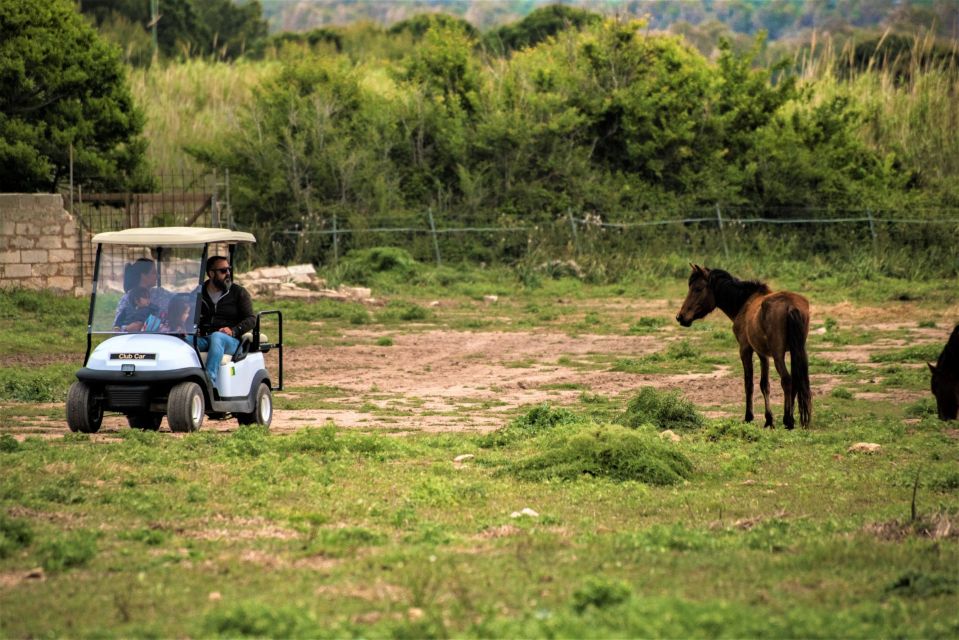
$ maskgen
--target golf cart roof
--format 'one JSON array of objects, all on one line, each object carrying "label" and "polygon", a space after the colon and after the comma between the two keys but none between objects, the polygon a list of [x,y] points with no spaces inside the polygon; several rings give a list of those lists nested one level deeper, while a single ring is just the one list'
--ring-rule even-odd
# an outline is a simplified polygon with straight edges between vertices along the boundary
[{"label": "golf cart roof", "polygon": [[158,227],[154,228],[131,228],[120,231],[99,233],[92,237],[92,243],[105,244],[146,246],[171,246],[194,245],[219,242],[232,244],[237,243],[255,243],[256,239],[252,234],[228,229],[192,227]]}]

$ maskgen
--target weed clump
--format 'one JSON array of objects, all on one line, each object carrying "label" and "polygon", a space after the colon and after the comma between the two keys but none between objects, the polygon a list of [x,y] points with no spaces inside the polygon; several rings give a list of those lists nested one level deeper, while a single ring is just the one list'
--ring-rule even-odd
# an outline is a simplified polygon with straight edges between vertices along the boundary
[{"label": "weed clump", "polygon": [[0,452],[5,453],[10,453],[18,451],[20,448],[19,442],[11,434],[2,434],[0,437]]},{"label": "weed clump", "polygon": [[85,566],[97,553],[97,532],[80,530],[42,543],[37,551],[44,569],[51,572],[64,570],[74,567]]},{"label": "weed clump", "polygon": [[291,607],[276,607],[263,603],[248,602],[236,605],[226,610],[214,610],[205,617],[200,635],[204,637],[232,637],[281,638],[314,638],[323,636],[322,629],[315,619],[305,611]]},{"label": "weed clump", "polygon": [[651,387],[644,387],[627,405],[625,412],[618,417],[617,422],[627,427],[636,428],[645,424],[654,424],[658,429],[685,430],[700,429],[705,423],[703,416],[696,411],[693,404],[680,396],[679,392],[663,392]]},{"label": "weed clump", "polygon": [[617,605],[627,601],[632,596],[632,591],[628,584],[622,581],[591,577],[586,580],[583,586],[574,591],[572,599],[572,608],[580,615],[591,607],[602,609]]},{"label": "weed clump", "polygon": [[959,580],[956,576],[937,573],[930,574],[914,571],[909,571],[902,575],[893,583],[886,588],[886,594],[904,597],[923,598],[945,595],[951,595],[959,592]]},{"label": "weed clump", "polygon": [[540,480],[553,479],[574,480],[584,475],[608,478],[619,481],[631,480],[656,485],[668,485],[677,483],[691,476],[694,467],[687,457],[651,433],[630,430],[618,425],[603,425],[580,431],[563,440],[559,440],[542,453],[534,455],[510,466],[509,471],[518,478],[528,480]]},{"label": "weed clump", "polygon": [[33,535],[28,523],[24,521],[8,517],[4,514],[0,513],[0,559],[8,557],[14,553],[18,549],[28,546],[32,541]]},{"label": "weed clump", "polygon": [[582,421],[583,420],[565,408],[554,408],[547,403],[543,403],[511,421],[508,425],[489,434],[480,440],[480,446],[487,447],[503,446],[515,442],[535,437],[551,431],[560,426],[567,425]]}]

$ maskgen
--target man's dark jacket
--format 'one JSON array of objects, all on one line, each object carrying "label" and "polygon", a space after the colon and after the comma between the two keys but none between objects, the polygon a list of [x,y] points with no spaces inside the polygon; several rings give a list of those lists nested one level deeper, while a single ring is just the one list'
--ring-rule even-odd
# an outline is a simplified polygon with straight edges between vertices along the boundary
[{"label": "man's dark jacket", "polygon": [[230,287],[215,304],[210,297],[207,289],[206,282],[202,288],[199,326],[201,335],[208,335],[224,327],[231,327],[234,337],[238,339],[245,333],[252,330],[256,324],[256,318],[254,314],[251,296],[245,288],[234,283]]}]

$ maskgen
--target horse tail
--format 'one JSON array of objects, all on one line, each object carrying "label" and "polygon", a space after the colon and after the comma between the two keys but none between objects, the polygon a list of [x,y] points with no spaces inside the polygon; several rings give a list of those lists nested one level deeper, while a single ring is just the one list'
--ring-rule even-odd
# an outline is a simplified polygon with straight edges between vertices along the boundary
[{"label": "horse tail", "polygon": [[806,338],[804,317],[797,308],[791,308],[787,315],[787,344],[790,354],[792,365],[792,370],[791,374],[793,387],[797,395],[798,407],[800,422],[803,427],[808,427],[811,420],[812,406],[808,362],[805,346]]}]

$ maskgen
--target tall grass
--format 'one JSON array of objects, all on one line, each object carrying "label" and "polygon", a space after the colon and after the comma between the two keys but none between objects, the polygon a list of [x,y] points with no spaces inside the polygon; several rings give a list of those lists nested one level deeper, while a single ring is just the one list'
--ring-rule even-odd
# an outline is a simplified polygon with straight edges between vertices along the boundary
[{"label": "tall grass", "polygon": [[159,64],[146,68],[131,68],[129,73],[132,93],[136,102],[146,113],[145,135],[149,143],[148,158],[156,173],[169,173],[202,169],[184,150],[187,145],[211,141],[236,129],[238,125],[238,114],[250,101],[254,89],[279,69],[279,63],[266,61],[254,62],[220,63],[194,59],[179,63]]},{"label": "tall grass", "polygon": [[[809,47],[813,53],[799,60],[800,78],[818,102],[837,96],[848,97],[866,113],[861,132],[864,140],[886,154],[893,154],[903,166],[915,172],[917,186],[928,188],[939,201],[959,206],[959,101],[959,69],[954,58],[937,60],[932,54],[935,47],[942,46],[931,33],[918,33],[913,39],[911,50],[895,59],[888,59],[880,53],[874,54],[863,71],[843,77],[836,73],[837,63],[842,62],[852,68],[855,42],[847,39],[840,47],[828,36],[820,43],[814,34]],[[954,53],[959,47],[959,42],[951,41],[950,47]]]}]

